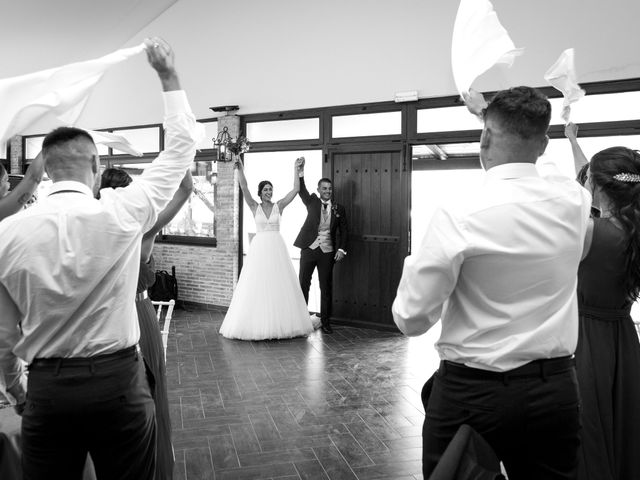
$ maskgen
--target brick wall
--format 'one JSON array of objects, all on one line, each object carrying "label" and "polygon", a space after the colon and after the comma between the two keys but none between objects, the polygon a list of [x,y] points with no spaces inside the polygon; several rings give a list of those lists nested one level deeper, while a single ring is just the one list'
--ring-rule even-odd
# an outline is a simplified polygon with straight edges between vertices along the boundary
[{"label": "brick wall", "polygon": [[157,243],[153,252],[156,263],[156,268],[170,271],[171,266],[175,265],[179,289],[179,300],[214,307],[228,307],[238,275],[239,217],[239,194],[236,174],[232,163],[218,163],[216,198],[216,227],[217,247],[181,245]]},{"label": "brick wall", "polygon": [[22,140],[22,136],[16,135],[10,139],[10,174],[23,174],[23,163]]}]

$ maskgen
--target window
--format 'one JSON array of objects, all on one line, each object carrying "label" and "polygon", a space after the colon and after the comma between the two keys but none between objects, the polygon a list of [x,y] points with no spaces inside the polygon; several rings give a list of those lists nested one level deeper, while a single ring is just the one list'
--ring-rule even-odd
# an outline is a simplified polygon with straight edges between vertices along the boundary
[{"label": "window", "polygon": [[392,111],[394,112],[371,113],[363,114],[332,116],[332,134],[333,138],[357,137],[366,136],[393,135],[398,135],[402,133],[402,111]]},{"label": "window", "polygon": [[428,225],[435,210],[439,205],[463,202],[468,202],[474,186],[478,185],[484,172],[481,168],[478,155],[479,149],[479,143],[473,143],[444,145],[431,144],[417,145],[412,148],[411,208],[410,216],[411,226],[411,251],[418,247],[422,241]]},{"label": "window", "polygon": [[[217,165],[212,161],[212,157],[204,155],[197,155],[191,170],[193,179],[194,191],[186,203],[171,221],[167,224],[159,235],[157,240],[178,243],[216,245],[215,201],[217,177]],[[134,178],[140,175],[151,163],[155,157],[148,156],[140,159],[119,160],[115,158],[102,160],[104,168],[122,168]]]},{"label": "window", "polygon": [[269,121],[257,122],[248,122],[246,126],[247,138],[252,142],[262,142],[292,140],[319,139],[320,126],[319,118],[315,118]]},{"label": "window", "polygon": [[42,145],[45,135],[39,135],[37,136],[27,136],[23,137],[23,148],[24,156],[25,160],[33,160],[38,154],[42,149]]},{"label": "window", "polygon": [[[160,126],[155,126],[151,127],[131,128],[113,129],[112,133],[122,136],[128,140],[134,148],[143,153],[154,153],[160,151]],[[115,150],[111,153],[114,155],[120,155],[121,153]]]},{"label": "window", "polygon": [[420,109],[417,112],[417,133],[445,132],[449,131],[472,130],[482,129],[483,125],[475,116],[471,115],[465,106],[457,106],[453,107],[447,107]]}]

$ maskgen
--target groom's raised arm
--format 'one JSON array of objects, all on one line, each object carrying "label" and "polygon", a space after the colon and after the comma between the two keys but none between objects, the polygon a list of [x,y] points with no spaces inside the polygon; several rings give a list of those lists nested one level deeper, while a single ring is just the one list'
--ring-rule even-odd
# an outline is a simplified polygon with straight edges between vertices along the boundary
[{"label": "groom's raised arm", "polygon": [[299,195],[304,204],[307,205],[309,204],[311,200],[311,196],[309,193],[305,184],[303,173],[299,176],[300,186]]}]

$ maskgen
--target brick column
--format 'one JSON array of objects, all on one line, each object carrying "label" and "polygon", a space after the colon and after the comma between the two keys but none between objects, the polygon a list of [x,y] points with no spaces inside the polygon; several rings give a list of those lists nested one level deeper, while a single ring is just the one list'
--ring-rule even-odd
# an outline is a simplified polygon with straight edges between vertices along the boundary
[{"label": "brick column", "polygon": [[23,163],[22,140],[22,136],[16,135],[9,140],[10,146],[10,174],[23,174]]}]

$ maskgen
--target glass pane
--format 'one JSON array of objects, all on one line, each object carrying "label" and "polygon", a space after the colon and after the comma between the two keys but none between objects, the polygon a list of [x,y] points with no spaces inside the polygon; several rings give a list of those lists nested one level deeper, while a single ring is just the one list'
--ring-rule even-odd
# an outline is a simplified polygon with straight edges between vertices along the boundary
[{"label": "glass pane", "polygon": [[319,118],[309,118],[305,119],[285,120],[247,123],[247,133],[246,135],[250,142],[278,141],[291,140],[319,139]]},{"label": "glass pane", "polygon": [[441,144],[418,145],[413,146],[412,155],[413,159],[421,158],[422,159],[433,159],[446,160],[451,158],[470,157],[478,157],[479,155],[480,146],[479,142],[473,142],[469,143]]},{"label": "glass pane", "polygon": [[[194,191],[183,207],[165,227],[161,233],[171,235],[211,238],[215,238],[215,191],[217,179],[217,165],[210,161],[195,161],[192,170]],[[124,162],[120,163],[112,162],[111,165],[115,168],[121,168],[134,178],[140,175],[151,163]]]},{"label": "glass pane", "polygon": [[[410,214],[411,228],[411,249],[412,253],[420,245],[426,232],[427,227],[435,210],[439,205],[454,204],[470,201],[472,187],[479,184],[485,172],[480,168],[470,168],[468,169],[426,170],[413,169],[411,176],[411,210]],[[419,157],[419,151],[425,150],[429,145],[414,146],[413,158],[417,160],[424,157]],[[470,143],[468,148],[472,150],[474,144]]]},{"label": "glass pane", "polygon": [[[124,137],[131,143],[134,148],[144,153],[151,153],[159,151],[160,127],[147,127],[149,128],[127,129],[114,129],[113,133]],[[114,155],[121,153],[114,150]]]},{"label": "glass pane", "polygon": [[[640,109],[637,108],[640,103],[640,91],[627,92],[593,95],[588,95],[571,105],[571,121],[576,123],[633,120],[640,119]],[[550,99],[552,106],[552,124],[564,124],[564,120],[560,117],[562,109],[563,98]]]},{"label": "glass pane", "polygon": [[417,111],[417,133],[423,133],[468,130],[477,130],[483,128],[483,124],[463,106],[457,107],[449,107],[422,109]]},{"label": "glass pane", "polygon": [[211,161],[196,161],[192,172],[194,187],[194,191],[190,198],[183,208],[163,230],[164,234],[196,237],[215,238],[216,229],[215,224],[215,196],[217,180],[217,165]]},{"label": "glass pane", "polygon": [[332,134],[333,138],[385,135],[397,135],[401,134],[401,111],[393,112],[376,113],[336,116],[332,117]]},{"label": "glass pane", "polygon": [[[271,181],[274,187],[274,199],[278,200],[285,196],[292,188],[293,180],[293,167],[296,157],[305,156],[305,183],[310,193],[315,193],[318,181],[322,176],[322,150],[306,150],[304,151],[254,152],[248,152],[244,154],[245,173],[248,186],[254,199],[259,200],[257,196],[257,189],[259,182],[265,179]],[[297,196],[286,208],[283,214],[280,227],[280,231],[289,250],[296,273],[299,267],[300,250],[292,245],[306,218],[307,212],[301,200]],[[243,256],[247,255],[251,240],[256,233],[255,222],[249,209],[243,202]],[[314,274],[309,297],[309,310],[319,312],[319,288],[316,274]]]},{"label": "glass pane", "polygon": [[34,159],[41,150],[43,141],[45,137],[43,134],[42,136],[28,137],[25,138],[25,146],[24,159],[29,160]]},{"label": "glass pane", "polygon": [[[575,171],[572,152],[570,144],[567,139],[551,139],[544,155],[539,159],[538,164],[543,169],[546,162],[552,162],[556,164],[562,173],[573,178],[575,177]],[[640,135],[631,135],[629,136],[615,136],[578,138],[579,143],[585,155],[589,159],[596,153],[606,148],[617,146],[624,146],[633,149],[640,149]]]},{"label": "glass pane", "polygon": [[[217,128],[218,124],[217,120],[212,122],[200,122],[204,126],[205,132],[205,137],[199,141],[196,147],[198,150],[209,149],[214,149],[213,143],[217,135]],[[166,135],[165,137],[165,145],[166,143]]]}]

